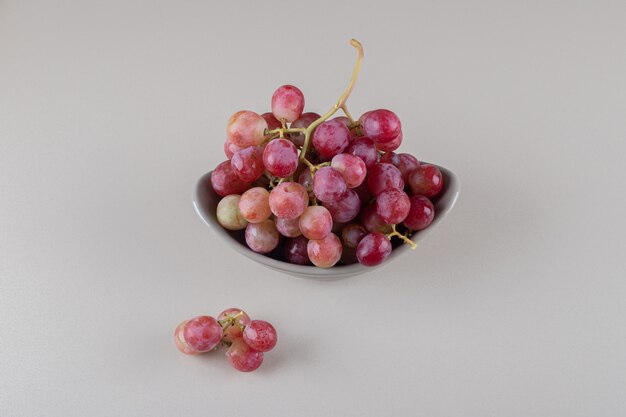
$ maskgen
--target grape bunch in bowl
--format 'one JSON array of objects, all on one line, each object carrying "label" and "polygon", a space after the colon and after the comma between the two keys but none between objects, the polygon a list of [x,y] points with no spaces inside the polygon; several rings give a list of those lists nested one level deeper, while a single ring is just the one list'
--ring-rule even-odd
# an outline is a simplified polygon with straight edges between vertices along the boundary
[{"label": "grape bunch in bowl", "polygon": [[[219,225],[245,242],[249,250],[283,262],[321,268],[332,268],[355,264],[371,267],[383,263],[397,247],[406,244],[414,249],[416,245],[411,238],[415,233],[429,227],[438,214],[435,205],[443,190],[446,176],[437,166],[421,162],[413,155],[397,151],[403,140],[402,126],[399,118],[391,109],[377,109],[366,112],[357,119],[352,117],[346,103],[355,83],[363,56],[363,48],[357,40],[350,42],[358,50],[358,57],[350,82],[337,102],[324,115],[305,110],[305,99],[301,90],[292,85],[284,85],[276,89],[271,98],[271,112],[260,114],[247,110],[238,111],[228,120],[224,150],[228,159],[212,170],[207,186],[220,198],[214,212]],[[454,203],[455,195],[446,209]]]}]

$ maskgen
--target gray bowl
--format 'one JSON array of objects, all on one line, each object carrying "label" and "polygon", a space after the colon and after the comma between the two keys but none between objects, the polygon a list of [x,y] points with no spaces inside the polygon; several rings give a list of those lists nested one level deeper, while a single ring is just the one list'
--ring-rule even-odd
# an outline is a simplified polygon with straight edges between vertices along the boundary
[{"label": "gray bowl", "polygon": [[[266,267],[289,275],[322,280],[329,280],[343,278],[358,275],[374,270],[380,266],[387,265],[393,262],[400,256],[411,250],[410,245],[403,244],[394,248],[387,260],[377,267],[367,267],[358,263],[350,265],[339,265],[326,269],[310,266],[296,265],[254,252],[247,247],[244,236],[243,231],[234,232],[223,229],[216,219],[216,211],[217,205],[221,198],[212,188],[210,180],[211,172],[208,172],[199,178],[193,194],[193,205],[198,215],[208,227],[227,244],[241,254],[250,259]],[[436,227],[447,215],[454,205],[459,194],[460,186],[458,178],[448,169],[438,166],[442,173],[444,180],[444,187],[441,193],[433,202],[435,209],[435,217],[430,226],[421,231],[414,233],[411,239],[416,242],[422,239]]]}]

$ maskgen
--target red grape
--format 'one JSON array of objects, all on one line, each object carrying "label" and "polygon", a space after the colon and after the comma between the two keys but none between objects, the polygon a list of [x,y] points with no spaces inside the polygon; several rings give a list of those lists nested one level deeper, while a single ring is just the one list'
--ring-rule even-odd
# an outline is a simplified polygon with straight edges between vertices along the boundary
[{"label": "red grape", "polygon": [[390,142],[397,138],[401,131],[401,124],[399,119],[395,113],[385,109],[380,109],[371,111],[361,117],[360,122],[361,120],[364,135],[368,137],[376,143],[381,144]]},{"label": "red grape", "polygon": [[345,180],[347,187],[354,188],[360,185],[365,179],[367,172],[366,166],[362,159],[354,155],[347,153],[344,153],[334,156],[331,162],[331,167],[339,171]]},{"label": "red grape", "polygon": [[369,204],[373,197],[371,193],[367,184],[367,181],[364,181],[362,184],[357,187],[353,189],[358,195],[361,201],[361,205]]},{"label": "red grape", "polygon": [[420,165],[419,161],[413,155],[406,153],[402,153],[396,154],[393,152],[386,152],[381,158],[379,162],[390,163],[398,168],[402,174],[402,178],[405,183],[408,183],[408,176],[414,169],[419,167]]},{"label": "red grape", "polygon": [[241,196],[236,194],[232,194],[224,197],[220,200],[217,206],[216,213],[217,219],[219,224],[226,229],[231,230],[241,230],[245,228],[248,222],[238,208]]},{"label": "red grape", "polygon": [[242,310],[237,308],[228,308],[220,313],[217,318],[218,321],[222,321],[237,316],[232,324],[223,327],[223,341],[230,342],[237,338],[242,337],[243,333],[242,328],[246,325],[251,321],[250,317]]},{"label": "red grape", "polygon": [[421,230],[429,226],[434,218],[435,213],[433,204],[427,197],[420,195],[415,195],[410,198],[411,207],[408,214],[404,221],[405,226],[413,230]]},{"label": "red grape", "polygon": [[274,348],[277,342],[277,334],[275,328],[268,322],[261,320],[251,320],[246,326],[243,332],[243,339],[250,348],[260,352],[267,352]]},{"label": "red grape", "polygon": [[313,177],[312,177],[310,169],[307,167],[305,167],[300,174],[298,178],[298,183],[302,185],[306,189],[309,194],[313,194]]},{"label": "red grape", "polygon": [[385,163],[377,163],[368,173],[367,180],[369,189],[373,196],[377,196],[382,192],[391,189],[404,189],[404,182],[400,171],[393,165]]},{"label": "red grape", "polygon": [[399,148],[402,142],[403,138],[402,132],[400,132],[397,137],[392,140],[392,141],[384,143],[378,143],[376,144],[377,148],[378,149],[385,152],[393,151]]},{"label": "red grape", "polygon": [[230,139],[226,139],[225,143],[224,144],[224,152],[228,159],[230,160],[235,153],[240,150],[244,149],[245,148],[235,145]]},{"label": "red grape", "polygon": [[267,253],[275,249],[279,242],[280,236],[273,221],[269,219],[267,219],[259,223],[249,223],[246,228],[245,233],[245,239],[247,244],[254,252],[261,253]]},{"label": "red grape", "polygon": [[250,223],[259,223],[269,218],[272,213],[269,204],[269,193],[264,187],[254,187],[243,193],[239,201],[238,208],[242,216]]},{"label": "red grape", "polygon": [[302,235],[299,227],[299,218],[287,219],[276,217],[275,216],[274,221],[277,229],[281,235],[288,237],[296,237]]},{"label": "red grape", "polygon": [[443,187],[443,177],[439,169],[435,166],[428,164],[423,164],[411,172],[408,177],[408,185],[410,186],[411,190],[414,195],[423,195],[430,198],[439,194]]},{"label": "red grape", "polygon": [[341,242],[335,234],[331,233],[324,238],[319,240],[309,240],[307,247],[307,252],[312,263],[318,267],[323,268],[329,268],[335,265],[341,257],[342,251],[342,247]]},{"label": "red grape", "polygon": [[312,136],[312,144],[321,156],[326,159],[329,159],[338,154],[343,152],[348,147],[350,134],[348,129],[342,122],[335,119],[331,119],[324,122],[317,126]]},{"label": "red grape", "polygon": [[302,113],[305,102],[303,94],[297,87],[290,85],[283,85],[274,91],[271,101],[272,114],[279,120],[283,120],[288,123],[294,122]]},{"label": "red grape", "polygon": [[269,204],[272,212],[275,216],[286,219],[293,219],[298,217],[303,213],[309,202],[309,197],[307,191],[301,184],[294,182],[283,182],[275,187],[270,193],[269,198]]},{"label": "red grape", "polygon": [[330,212],[332,217],[335,222],[344,223],[351,221],[358,215],[361,207],[361,202],[357,193],[351,189],[347,189],[345,193],[337,201],[325,203],[323,204]]},{"label": "red grape", "polygon": [[385,223],[390,224],[399,224],[407,217],[411,204],[409,198],[405,192],[397,189],[390,189],[392,190],[387,190],[379,194],[375,202],[376,212]]},{"label": "red grape", "polygon": [[347,187],[346,183],[339,171],[331,167],[326,166],[318,169],[313,178],[313,191],[318,199],[323,202],[328,202],[337,201],[346,191]]},{"label": "red grape", "polygon": [[300,217],[299,222],[299,226],[302,233],[307,239],[322,239],[332,232],[333,220],[331,214],[328,209],[322,206],[308,206]]},{"label": "red grape", "polygon": [[290,263],[302,265],[307,265],[311,264],[308,256],[307,249],[308,239],[303,236],[299,236],[295,238],[291,238],[287,239],[284,248],[284,253],[285,257]]},{"label": "red grape", "polygon": [[384,221],[377,213],[375,204],[369,204],[361,213],[361,221],[364,227],[370,232],[375,232],[390,233],[392,230],[391,226]]},{"label": "red grape", "polygon": [[271,112],[267,112],[260,115],[266,121],[268,126],[267,128],[268,130],[272,130],[283,127],[281,123]]},{"label": "red grape", "polygon": [[294,144],[285,139],[274,139],[267,144],[263,152],[263,162],[265,167],[272,175],[283,178],[290,176],[295,172],[298,166],[298,151]]},{"label": "red grape", "polygon": [[343,245],[349,248],[355,249],[360,241],[368,232],[362,225],[355,223],[350,223],[343,228],[342,235],[342,241]]},{"label": "red grape", "polygon": [[196,355],[201,353],[189,346],[187,342],[184,337],[184,331],[185,327],[190,320],[185,320],[179,324],[175,330],[174,335],[174,340],[176,345],[180,352],[189,355]]},{"label": "red grape", "polygon": [[205,352],[213,349],[218,345],[222,337],[222,329],[218,322],[213,317],[207,316],[198,316],[188,321],[183,330],[184,339],[191,348],[199,352]]},{"label": "red grape", "polygon": [[360,241],[357,247],[357,258],[360,263],[366,266],[374,266],[383,262],[389,255],[391,253],[392,247],[391,243],[385,235],[381,233],[375,232],[367,235]]},{"label": "red grape", "polygon": [[256,146],[250,146],[235,153],[231,159],[231,165],[235,173],[242,181],[249,182],[255,181],[257,179],[262,175],[265,169],[263,162],[263,153],[260,147]]},{"label": "red grape", "polygon": [[224,161],[216,167],[214,171],[211,174],[210,180],[212,189],[219,195],[223,197],[232,194],[240,194],[249,188],[250,188],[251,182],[243,181],[236,175],[231,166],[231,161]]},{"label": "red grape", "polygon": [[363,160],[368,170],[372,168],[378,161],[379,155],[375,143],[370,139],[365,137],[361,137],[355,139],[351,142],[345,152],[355,155]]},{"label": "red grape", "polygon": [[226,353],[227,358],[232,367],[243,372],[248,372],[256,370],[261,364],[263,362],[264,354],[249,347],[242,338],[235,338]]},{"label": "red grape", "polygon": [[265,139],[265,130],[268,126],[268,125],[264,118],[252,111],[239,111],[230,118],[227,125],[227,138],[236,145],[242,147],[247,147],[261,144]]},{"label": "red grape", "polygon": [[[290,125],[290,128],[308,128],[312,122],[320,118],[319,114],[312,112],[302,113],[302,115]],[[301,133],[291,133],[290,138],[295,145],[301,147],[304,145],[305,135]]]}]

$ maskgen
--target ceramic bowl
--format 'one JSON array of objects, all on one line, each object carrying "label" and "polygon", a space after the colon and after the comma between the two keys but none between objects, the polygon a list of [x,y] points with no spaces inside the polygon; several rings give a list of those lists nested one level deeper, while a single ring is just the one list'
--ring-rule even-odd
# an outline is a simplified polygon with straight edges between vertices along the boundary
[{"label": "ceramic bowl", "polygon": [[[242,255],[266,267],[289,275],[322,280],[338,279],[357,275],[372,271],[381,266],[388,265],[407,253],[412,251],[408,244],[403,244],[395,247],[387,260],[377,267],[367,267],[358,263],[349,265],[337,265],[331,268],[325,269],[312,266],[305,266],[293,264],[261,254],[253,252],[246,245],[243,231],[230,231],[221,227],[216,218],[216,207],[221,198],[212,188],[210,178],[212,172],[208,172],[198,179],[193,196],[193,205],[198,215],[209,228],[225,243]],[[435,209],[435,218],[429,227],[413,234],[411,238],[414,242],[418,242],[435,229],[438,224],[445,218],[454,205],[459,194],[460,186],[459,181],[455,174],[443,167],[438,166],[442,173],[444,180],[444,187],[441,193],[433,202]]]}]

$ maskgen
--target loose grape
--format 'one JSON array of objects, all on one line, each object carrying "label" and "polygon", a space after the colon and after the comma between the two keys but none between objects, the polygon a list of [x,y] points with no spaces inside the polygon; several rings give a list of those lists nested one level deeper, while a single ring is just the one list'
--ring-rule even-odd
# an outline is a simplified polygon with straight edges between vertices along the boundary
[{"label": "loose grape", "polygon": [[333,168],[328,166],[318,169],[313,178],[313,190],[316,197],[323,202],[328,202],[337,201],[345,192],[347,188],[347,185],[340,172]]},{"label": "loose grape", "polygon": [[366,235],[360,242],[359,242],[356,253],[358,261],[365,266],[374,266],[379,264],[386,260],[392,250],[392,246],[388,238],[384,234],[377,232]]},{"label": "loose grape", "polygon": [[408,176],[414,169],[419,167],[420,165],[419,161],[413,155],[405,153],[401,153],[397,154],[393,152],[387,152],[381,157],[380,162],[389,163],[397,167],[400,171],[404,182],[408,184]]},{"label": "loose grape", "polygon": [[295,238],[291,238],[287,239],[284,248],[284,253],[285,257],[290,263],[302,265],[307,265],[311,264],[308,256],[307,249],[308,239],[303,236],[299,236]]},{"label": "loose grape", "polygon": [[380,193],[376,199],[375,205],[376,207],[376,212],[385,223],[390,224],[398,224],[404,221],[408,214],[411,206],[410,200],[406,193],[403,191],[395,189],[391,189]]},{"label": "loose grape", "polygon": [[240,211],[238,206],[241,198],[241,196],[236,194],[231,195],[228,195],[221,199],[217,206],[216,213],[217,219],[219,224],[226,229],[231,230],[242,230],[249,224]]},{"label": "loose grape", "polygon": [[280,234],[287,237],[297,237],[301,235],[301,232],[299,226],[299,218],[289,219],[275,217],[274,219],[276,227]]},{"label": "loose grape", "polygon": [[414,195],[423,195],[430,198],[434,197],[440,193],[443,187],[443,176],[438,168],[429,164],[423,164],[411,172],[408,177],[408,185],[410,186],[411,190]]},{"label": "loose grape", "polygon": [[355,155],[363,160],[368,170],[370,169],[378,162],[379,154],[375,144],[371,139],[365,137],[361,137],[355,139],[351,142],[345,152]]},{"label": "loose grape", "polygon": [[189,346],[198,352],[205,352],[213,349],[218,345],[222,337],[222,329],[218,322],[213,317],[207,316],[198,316],[188,321],[184,328],[183,333],[184,339]]},{"label": "loose grape", "polygon": [[243,372],[250,372],[256,370],[261,364],[263,362],[264,354],[249,347],[243,339],[244,338],[235,338],[226,353],[227,358],[232,367]]},{"label": "loose grape", "polygon": [[250,223],[259,223],[269,218],[272,215],[269,204],[269,198],[270,194],[264,187],[254,187],[243,193],[239,201],[238,208],[242,216]]},{"label": "loose grape", "polygon": [[291,85],[283,85],[274,91],[271,101],[272,114],[279,120],[283,120],[288,123],[293,122],[301,116],[305,102],[303,93],[296,87]]},{"label": "loose grape", "polygon": [[268,125],[264,118],[252,111],[239,111],[230,118],[227,125],[227,138],[236,145],[242,147],[247,147],[261,144],[265,138],[264,132]]},{"label": "loose grape", "polygon": [[415,195],[410,197],[411,206],[408,214],[404,221],[405,226],[413,230],[421,230],[429,226],[434,218],[435,212],[433,204],[427,197],[420,195]]},{"label": "loose grape", "polygon": [[305,188],[297,182],[283,182],[275,187],[270,193],[269,200],[269,204],[272,212],[275,216],[286,219],[293,219],[298,217],[303,213],[309,202],[309,197]]},{"label": "loose grape", "polygon": [[331,119],[324,122],[317,126],[312,136],[312,144],[321,156],[326,159],[330,159],[336,155],[345,151],[349,144],[350,133],[348,129],[342,122],[335,119]]},{"label": "loose grape", "polygon": [[175,343],[180,352],[189,355],[196,355],[201,352],[199,352],[191,347],[187,342],[184,337],[184,329],[189,321],[185,320],[178,325],[174,333],[174,337]]},{"label": "loose grape", "polygon": [[344,246],[350,248],[355,249],[362,238],[368,234],[368,231],[362,225],[355,223],[350,223],[343,228],[342,235],[342,242]]},{"label": "loose grape", "polygon": [[298,166],[298,151],[294,144],[285,139],[274,139],[268,143],[263,152],[263,162],[266,169],[274,176],[284,178],[293,174],[296,170]]},{"label": "loose grape", "polygon": [[250,317],[242,310],[237,308],[228,308],[220,313],[217,318],[218,322],[236,317],[233,323],[229,323],[223,326],[223,341],[230,342],[237,338],[241,338],[243,334],[242,328],[251,321]]},{"label": "loose grape", "polygon": [[329,211],[332,217],[335,222],[344,223],[351,221],[358,215],[361,207],[361,202],[357,193],[351,189],[347,189],[343,195],[336,201],[332,202],[324,203],[324,205]]},{"label": "loose grape", "polygon": [[377,213],[375,204],[371,204],[365,207],[361,213],[361,221],[364,227],[370,232],[374,232],[391,233],[392,229],[390,225],[385,222]]},{"label": "loose grape", "polygon": [[367,172],[366,166],[362,159],[354,155],[347,153],[343,153],[334,156],[331,162],[331,167],[334,168],[340,172],[344,179],[348,188],[354,188],[360,185],[365,179]]},{"label": "loose grape", "polygon": [[263,173],[265,169],[263,162],[263,153],[260,147],[256,146],[250,146],[235,153],[231,159],[231,165],[236,175],[243,181],[252,182],[259,178]]},{"label": "loose grape", "polygon": [[280,237],[273,221],[269,219],[267,219],[259,223],[249,223],[246,228],[245,233],[245,239],[247,244],[254,252],[261,253],[268,253],[277,247]]},{"label": "loose grape", "polygon": [[342,252],[342,247],[340,239],[334,234],[330,233],[325,238],[318,240],[309,240],[307,247],[307,252],[312,263],[318,267],[323,268],[329,268],[335,265],[340,260]]},{"label": "loose grape", "polygon": [[397,138],[401,131],[401,124],[399,119],[395,113],[385,109],[379,109],[368,112],[368,113],[360,118],[364,135],[368,137],[376,143],[381,144],[390,142]]},{"label": "loose grape", "polygon": [[392,189],[404,189],[404,182],[400,171],[393,165],[385,163],[377,163],[368,173],[367,180],[369,189],[373,196],[378,196],[381,192]]},{"label": "loose grape", "polygon": [[274,348],[277,342],[277,334],[275,329],[269,322],[261,320],[251,320],[246,326],[243,333],[243,339],[250,348],[260,352],[267,352]]},{"label": "loose grape", "polygon": [[308,206],[300,217],[299,222],[299,226],[302,233],[307,239],[322,239],[330,233],[333,225],[333,222],[331,214],[327,208],[322,206]]},{"label": "loose grape", "polygon": [[[290,125],[290,128],[308,128],[313,122],[321,117],[319,114],[312,112],[302,113],[302,115]],[[304,145],[305,137],[304,133],[291,133],[290,138],[295,145],[301,147]]]},{"label": "loose grape", "polygon": [[211,174],[210,180],[212,189],[219,195],[223,197],[232,194],[240,194],[249,188],[250,188],[251,182],[242,181],[234,172],[231,165],[231,161],[224,161],[216,167],[214,171]]}]

